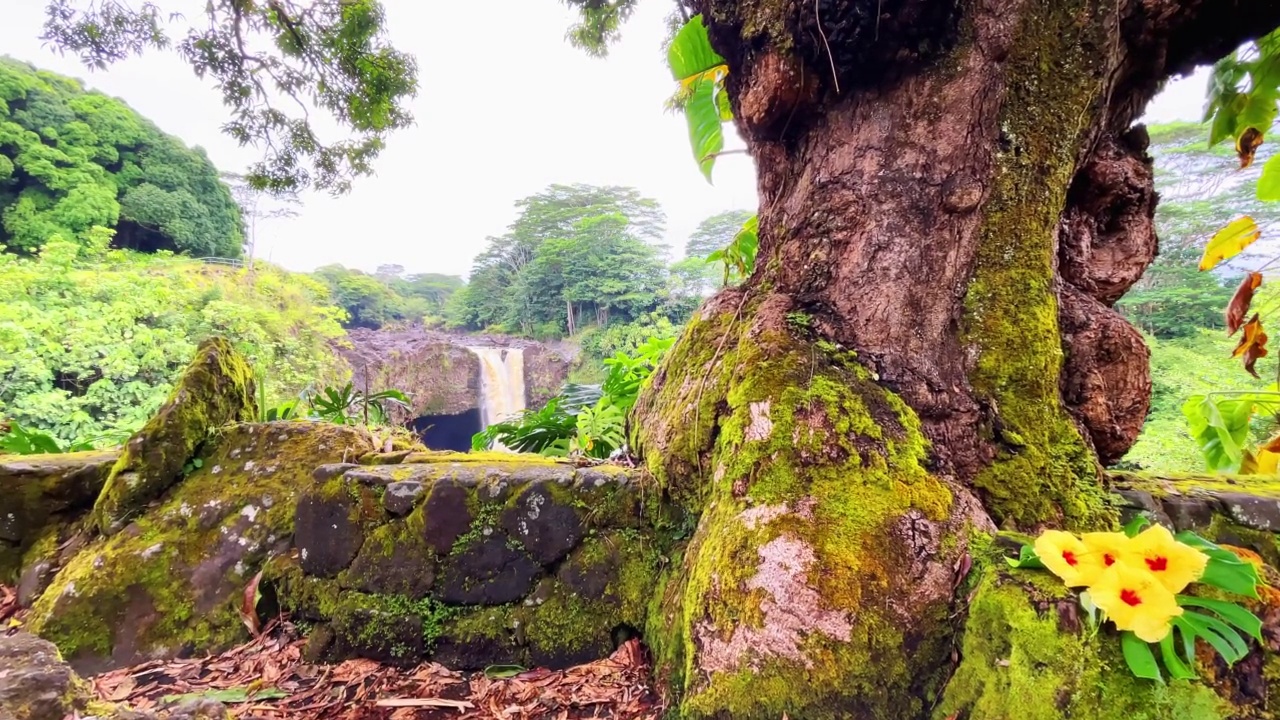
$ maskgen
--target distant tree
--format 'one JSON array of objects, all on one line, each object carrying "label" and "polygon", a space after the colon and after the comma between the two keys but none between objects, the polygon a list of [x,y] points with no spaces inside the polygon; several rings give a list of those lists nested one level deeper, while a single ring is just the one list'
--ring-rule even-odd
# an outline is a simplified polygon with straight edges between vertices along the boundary
[{"label": "distant tree", "polygon": [[1234,283],[1225,283],[1214,274],[1198,271],[1197,264],[1201,253],[1197,248],[1178,249],[1161,255],[1146,271],[1142,280],[1115,305],[1134,325],[1159,338],[1172,338],[1192,335],[1205,328],[1221,328],[1224,324],[1223,312],[1234,291]]},{"label": "distant tree", "polygon": [[705,219],[691,235],[685,246],[685,254],[687,258],[704,257],[728,245],[753,213],[742,210],[734,210],[717,214]]},{"label": "distant tree", "polygon": [[255,256],[258,223],[279,219],[288,219],[297,217],[299,213],[297,209],[303,203],[297,193],[292,191],[281,191],[277,193],[269,193],[254,186],[247,176],[239,173],[223,172],[220,176],[229,187],[232,195],[241,211],[246,239],[246,250],[251,266]]},{"label": "distant tree", "polygon": [[[595,289],[603,294],[597,295],[576,279],[576,272],[595,272],[600,278],[615,277],[624,271],[598,259],[616,251],[613,264],[624,264],[642,247],[646,258],[635,270],[643,274],[653,270],[658,248],[649,243],[664,236],[665,216],[657,202],[631,188],[578,185],[555,185],[515,203],[521,212],[504,236],[488,239],[487,247],[474,262],[469,284],[449,309],[450,324],[475,329],[498,327],[514,332],[530,333],[535,325],[556,322],[569,332],[577,329],[579,313],[588,312],[606,320],[612,309],[632,313],[635,304],[625,291],[619,295],[602,279]],[[601,218],[612,218],[608,223],[596,224]],[[622,282],[631,291],[636,284]],[[530,267],[537,260],[538,268]]]},{"label": "distant tree", "polygon": [[400,278],[405,272],[405,268],[401,265],[395,264],[383,264],[376,268],[374,273],[376,277],[386,282]]}]

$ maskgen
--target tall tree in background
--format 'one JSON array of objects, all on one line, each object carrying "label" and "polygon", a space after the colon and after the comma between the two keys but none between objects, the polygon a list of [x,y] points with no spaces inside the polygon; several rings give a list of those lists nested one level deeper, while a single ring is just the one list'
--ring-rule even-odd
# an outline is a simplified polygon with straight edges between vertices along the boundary
[{"label": "tall tree in background", "polygon": [[[663,494],[697,517],[697,530],[661,588],[646,636],[686,715],[741,718],[816,717],[894,718],[975,717],[974,706],[1009,692],[1005,681],[981,682],[997,658],[962,658],[951,683],[956,617],[990,593],[1011,591],[985,582],[974,597],[957,595],[971,550],[980,576],[991,572],[973,539],[996,526],[1096,528],[1114,524],[1098,465],[1121,456],[1136,435],[1149,401],[1147,354],[1140,335],[1110,307],[1150,263],[1157,246],[1150,213],[1156,200],[1143,130],[1131,126],[1164,79],[1215,59],[1280,25],[1280,4],[1270,0],[826,0],[788,3],[759,0],[690,0],[684,9],[701,14],[727,74],[728,105],[759,171],[759,261],[748,281],[709,300],[648,384],[632,415],[632,440]],[[635,1],[567,0],[585,12],[573,40],[600,52]],[[1075,676],[1060,680],[1072,695],[1036,708],[1042,717],[1080,717],[1071,704],[1093,689]],[[260,11],[266,27],[289,56],[300,16]],[[381,118],[390,115],[398,95],[376,84],[344,87],[342,108],[371,91]],[[102,30],[58,38],[79,50],[119,38],[105,22]],[[375,1],[334,2],[322,6],[381,18]],[[339,61],[381,53],[366,31]],[[993,641],[1017,646],[1025,629],[998,622]],[[1122,689],[1124,699],[1155,698],[1163,687],[1150,684]],[[279,185],[299,175],[299,163],[274,163]],[[363,133],[367,117],[353,114],[350,123]],[[386,78],[403,89],[404,72]]]},{"label": "tall tree in background", "polygon": [[751,217],[752,213],[740,209],[717,214],[703,220],[691,235],[685,246],[685,254],[687,258],[704,257],[727,246],[742,228],[744,223]]},{"label": "tall tree in background", "polygon": [[[652,278],[659,246],[651,244],[663,236],[666,217],[657,203],[631,188],[553,185],[545,190],[515,203],[521,214],[503,237],[489,239],[487,248],[477,257],[468,284],[453,304],[453,323],[475,329],[497,326],[528,334],[539,324],[556,323],[571,333],[578,328],[578,313],[590,308],[597,320],[608,320],[610,308],[623,308],[631,317],[645,310],[636,310],[637,298],[657,292]],[[621,274],[634,279],[619,289],[606,286],[605,278],[616,280]],[[595,273],[600,279],[589,289],[582,272]]]}]

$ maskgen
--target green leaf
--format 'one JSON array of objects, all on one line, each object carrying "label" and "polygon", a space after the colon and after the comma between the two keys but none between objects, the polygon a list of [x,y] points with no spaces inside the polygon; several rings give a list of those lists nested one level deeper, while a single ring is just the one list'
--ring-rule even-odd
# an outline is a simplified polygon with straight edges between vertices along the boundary
[{"label": "green leaf", "polygon": [[1198,637],[1210,644],[1224,659],[1230,666],[1244,657],[1248,651],[1248,646],[1239,633],[1225,623],[1209,616],[1191,611],[1187,611],[1173,621],[1175,625],[1188,627]]},{"label": "green leaf", "polygon": [[1257,589],[1258,578],[1256,569],[1252,565],[1226,562],[1211,557],[1199,582],[1236,594],[1252,598],[1258,598]]},{"label": "green leaf", "polygon": [[518,665],[490,665],[484,669],[485,676],[492,679],[505,679],[514,677],[526,671],[526,668]]},{"label": "green leaf", "polygon": [[1258,200],[1268,202],[1280,201],[1280,154],[1275,154],[1263,166],[1262,173],[1258,181],[1256,193]]},{"label": "green leaf", "polygon": [[1153,652],[1149,644],[1143,641],[1131,632],[1127,631],[1122,633],[1121,638],[1122,651],[1126,664],[1133,675],[1140,678],[1158,681],[1162,681],[1162,677]]},{"label": "green leaf", "polygon": [[1180,606],[1187,607],[1196,607],[1210,610],[1218,615],[1224,620],[1242,631],[1247,635],[1261,642],[1263,638],[1261,633],[1262,621],[1250,611],[1240,605],[1223,601],[1190,596],[1178,596],[1177,600]]},{"label": "green leaf", "polygon": [[1011,558],[1005,558],[1009,565],[1014,568],[1033,568],[1042,569],[1045,567],[1042,562],[1036,554],[1032,546],[1028,545],[1023,545],[1020,549],[1019,557],[1015,559]]},{"label": "green leaf", "polygon": [[1194,679],[1198,676],[1191,667],[1179,657],[1175,649],[1174,633],[1172,629],[1159,643],[1163,662],[1171,677],[1186,680]]},{"label": "green leaf", "polygon": [[176,704],[192,700],[208,700],[230,704],[235,704],[248,702],[283,698],[289,696],[286,692],[273,688],[264,689],[253,693],[249,688],[240,687],[176,695],[168,695],[161,698],[161,704]]},{"label": "green leaf", "polygon": [[694,16],[677,32],[668,49],[668,64],[675,80],[683,82],[725,63],[725,59],[715,52],[710,43],[707,29],[700,14]]},{"label": "green leaf", "polygon": [[1151,520],[1144,515],[1137,515],[1123,527],[1123,531],[1126,536],[1131,538],[1136,536],[1144,527],[1150,524]]},{"label": "green leaf", "polygon": [[723,91],[720,81],[712,77],[701,77],[693,82],[691,95],[684,107],[684,112],[688,126],[691,145],[700,170],[710,183],[716,155],[724,148],[723,123],[717,103],[717,95]]}]

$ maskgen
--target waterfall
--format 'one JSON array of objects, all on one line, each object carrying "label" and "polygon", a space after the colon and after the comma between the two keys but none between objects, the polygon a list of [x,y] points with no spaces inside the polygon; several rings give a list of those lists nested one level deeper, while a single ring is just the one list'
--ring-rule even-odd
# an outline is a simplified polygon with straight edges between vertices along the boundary
[{"label": "waterfall", "polygon": [[470,351],[477,356],[480,362],[481,378],[480,399],[481,417],[483,428],[510,418],[525,410],[525,391],[523,350],[518,348],[470,347]]}]

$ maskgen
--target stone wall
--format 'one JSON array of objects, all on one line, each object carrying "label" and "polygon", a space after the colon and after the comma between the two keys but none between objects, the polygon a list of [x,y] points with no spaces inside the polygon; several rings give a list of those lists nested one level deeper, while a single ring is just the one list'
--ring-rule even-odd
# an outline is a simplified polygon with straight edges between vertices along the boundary
[{"label": "stone wall", "polygon": [[317,624],[310,647],[317,657],[338,658],[355,655],[390,661],[414,662],[429,657],[452,668],[477,669],[496,662],[562,667],[602,657],[613,649],[615,640],[642,627],[651,590],[668,545],[642,508],[641,494],[631,471],[615,467],[583,468],[531,457],[423,453],[408,456],[404,464],[371,466],[329,465],[317,469],[314,487],[297,500],[295,551],[272,562],[267,577],[278,588],[282,604],[297,618]]}]

